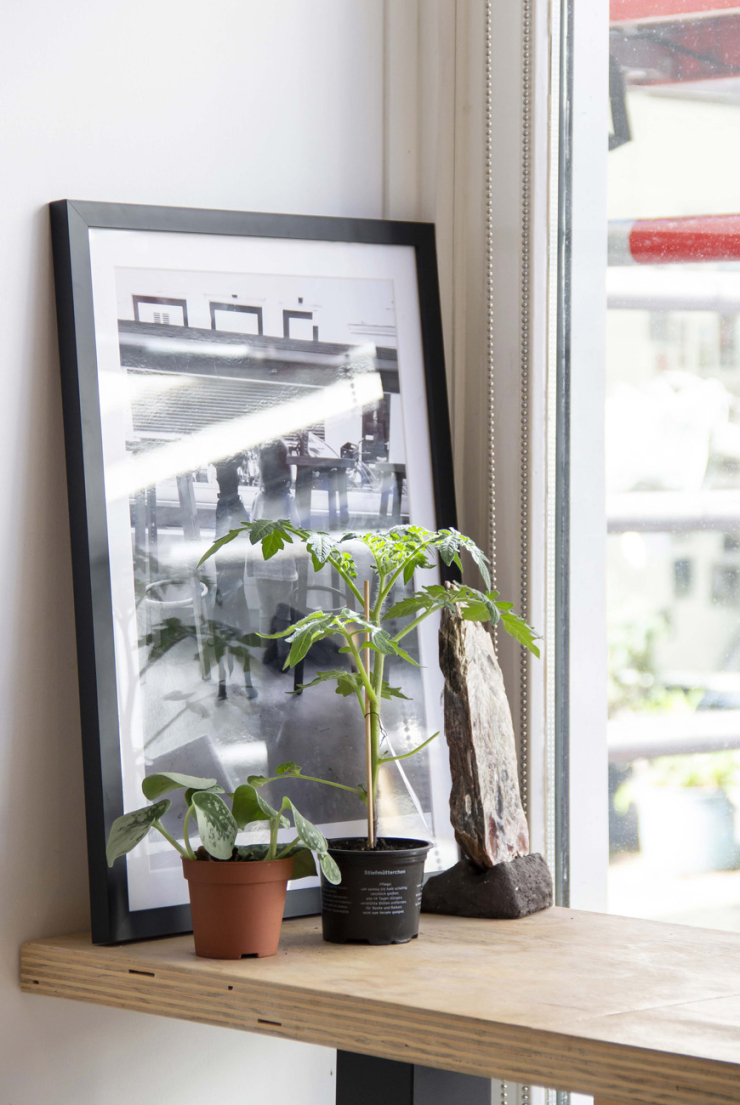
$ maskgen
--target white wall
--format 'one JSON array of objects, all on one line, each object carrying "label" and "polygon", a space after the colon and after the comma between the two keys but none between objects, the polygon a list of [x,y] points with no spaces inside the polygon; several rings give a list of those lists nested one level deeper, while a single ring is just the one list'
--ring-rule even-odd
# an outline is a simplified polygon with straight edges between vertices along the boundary
[{"label": "white wall", "polygon": [[[25,938],[87,928],[88,904],[75,650],[62,425],[47,203],[60,198],[436,221],[461,529],[484,541],[488,503],[486,472],[485,284],[480,232],[483,214],[483,0],[223,0],[218,6],[192,0],[4,0],[0,59],[0,468],[5,482],[0,567],[3,599],[0,661],[0,1105],[124,1105],[145,1096],[172,1103],[209,1091],[227,1091],[235,1105],[250,1105],[268,1092],[301,1105],[327,1105],[334,1100],[333,1051],[22,994],[17,985],[18,944]],[[503,465],[496,485],[499,498],[516,497],[516,471]],[[502,74],[500,93],[505,114],[520,95],[516,78]],[[506,23],[508,0],[495,0],[496,17]],[[512,245],[504,233],[497,246],[503,256]]]},{"label": "white wall", "polygon": [[383,199],[383,5],[381,0],[224,0],[216,6],[193,0],[36,0],[5,0],[0,48],[0,157],[3,181],[0,215],[0,468],[3,475],[3,535],[0,552],[3,603],[0,642],[0,881],[0,1105],[117,1105],[144,1098],[168,1102],[192,1100],[211,1090],[238,1105],[288,1096],[297,1105],[326,1105],[333,1100],[333,1051],[19,993],[17,979],[18,946],[23,939],[88,927],[88,900],[68,522],[47,202],[61,198],[379,217]]}]

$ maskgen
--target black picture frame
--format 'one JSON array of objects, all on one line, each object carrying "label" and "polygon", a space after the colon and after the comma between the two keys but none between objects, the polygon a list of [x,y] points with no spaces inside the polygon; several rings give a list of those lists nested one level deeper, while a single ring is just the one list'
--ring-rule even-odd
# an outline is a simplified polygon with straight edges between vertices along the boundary
[{"label": "black picture frame", "polygon": [[[181,905],[130,911],[125,869],[121,862],[108,869],[105,853],[106,836],[114,819],[123,813],[123,805],[110,566],[107,527],[90,245],[90,231],[97,229],[257,237],[412,246],[415,254],[432,465],[432,474],[437,527],[456,525],[456,518],[434,225],[419,223],[58,200],[50,205],[61,371],[75,607],[93,942],[108,943],[191,931],[189,906]],[[285,916],[319,912],[319,891],[315,888],[290,891]]]}]

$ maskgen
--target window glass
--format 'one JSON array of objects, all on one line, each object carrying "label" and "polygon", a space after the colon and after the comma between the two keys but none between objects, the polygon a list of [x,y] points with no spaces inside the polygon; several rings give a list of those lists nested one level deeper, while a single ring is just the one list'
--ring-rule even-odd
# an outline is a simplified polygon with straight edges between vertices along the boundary
[{"label": "window glass", "polygon": [[610,847],[609,906],[613,912],[740,930],[740,389],[740,14],[718,0],[612,0],[610,44],[609,236],[606,429]]}]

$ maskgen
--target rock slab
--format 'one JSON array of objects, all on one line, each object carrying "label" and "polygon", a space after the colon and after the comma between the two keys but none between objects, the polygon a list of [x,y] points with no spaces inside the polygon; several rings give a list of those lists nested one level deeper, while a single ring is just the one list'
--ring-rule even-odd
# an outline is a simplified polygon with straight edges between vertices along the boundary
[{"label": "rock slab", "polygon": [[550,907],[553,903],[553,888],[551,875],[543,857],[539,854],[529,854],[489,868],[479,868],[464,859],[448,870],[429,878],[423,889],[421,912],[476,918],[497,919],[517,919]]},{"label": "rock slab", "polygon": [[528,827],[520,798],[515,740],[512,721],[501,670],[496,657],[491,636],[481,624],[465,620],[443,609],[439,635],[440,666],[445,679],[444,701],[445,733],[449,749],[452,784],[450,800],[451,820],[458,844],[473,863],[485,868],[526,856],[529,851]]}]

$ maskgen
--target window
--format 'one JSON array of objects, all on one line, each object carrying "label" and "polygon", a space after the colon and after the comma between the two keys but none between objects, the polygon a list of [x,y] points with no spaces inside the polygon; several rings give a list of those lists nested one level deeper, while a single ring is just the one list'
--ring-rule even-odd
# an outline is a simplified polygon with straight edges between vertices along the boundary
[{"label": "window", "polygon": [[691,594],[693,583],[693,560],[686,558],[675,559],[673,566],[674,590],[674,596],[677,598],[685,597]]},{"label": "window", "polygon": [[261,307],[229,303],[210,302],[209,306],[212,329],[238,333],[250,334],[259,336],[263,334],[263,312]]},{"label": "window", "polygon": [[740,568],[734,566],[718,565],[713,568],[712,575],[711,603],[715,605],[736,606],[740,604]]},{"label": "window", "polygon": [[151,296],[136,295],[132,296],[135,322],[188,327],[187,305],[186,300]]},{"label": "window", "polygon": [[319,336],[318,326],[313,325],[313,313],[309,311],[283,310],[283,337],[306,341],[317,341]]},{"label": "window", "polygon": [[[740,302],[740,203],[736,184],[740,163],[740,15],[726,4],[691,0],[610,0],[608,38],[600,63],[575,22],[570,31],[573,82],[561,124],[569,155],[560,186],[570,190],[570,223],[560,241],[571,260],[571,304],[561,305],[560,323],[572,337],[570,369],[570,593],[571,699],[582,692],[573,662],[594,596],[574,567],[588,552],[606,604],[608,794],[601,792],[609,823],[608,906],[612,912],[740,930],[740,454],[740,358],[736,334]],[[585,751],[571,713],[570,802],[602,778],[598,753]],[[604,476],[573,463],[582,448],[577,436],[588,416],[604,429]],[[601,136],[582,121],[585,107],[604,98]],[[604,856],[579,859],[581,878],[599,879]],[[606,504],[600,552],[592,518]],[[588,289],[605,286],[603,310]],[[596,219],[600,217],[607,255],[599,250]],[[576,288],[591,296],[587,315]],[[607,20],[603,8],[589,18]],[[598,725],[593,747],[602,742]]]}]

